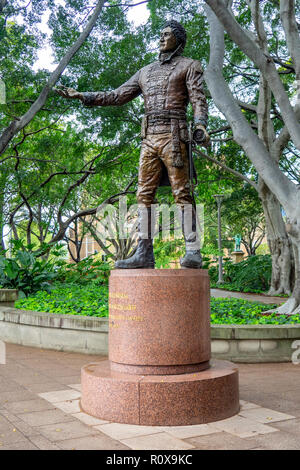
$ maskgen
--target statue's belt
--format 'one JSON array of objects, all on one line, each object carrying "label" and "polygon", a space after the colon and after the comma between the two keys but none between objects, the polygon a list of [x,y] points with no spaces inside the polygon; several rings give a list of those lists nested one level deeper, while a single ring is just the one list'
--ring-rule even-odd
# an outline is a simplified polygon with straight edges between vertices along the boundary
[{"label": "statue's belt", "polygon": [[172,166],[175,167],[182,168],[184,165],[181,148],[180,141],[180,137],[179,120],[186,120],[186,112],[178,110],[160,110],[162,111],[151,112],[145,113],[143,123],[142,136],[145,137],[147,130],[149,124],[156,124],[160,122],[166,123],[166,124],[170,123],[170,128],[172,136]]}]

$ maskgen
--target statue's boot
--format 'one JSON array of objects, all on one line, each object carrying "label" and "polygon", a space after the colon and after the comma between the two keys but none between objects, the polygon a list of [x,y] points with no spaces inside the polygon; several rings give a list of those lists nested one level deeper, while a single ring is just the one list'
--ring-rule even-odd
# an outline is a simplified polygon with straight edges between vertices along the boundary
[{"label": "statue's boot", "polygon": [[138,246],[134,255],[127,259],[121,260],[116,261],[115,266],[116,269],[127,269],[150,268],[154,268],[155,264],[153,249],[153,243],[151,235],[151,208],[144,207],[139,210],[139,226],[138,224],[139,236]]},{"label": "statue's boot", "polygon": [[202,266],[202,258],[200,250],[200,241],[199,236],[197,232],[196,213],[195,208],[190,204],[184,206],[182,213],[182,228],[184,236],[186,252],[184,257],[180,259],[180,264],[182,268],[189,268],[200,269]]}]

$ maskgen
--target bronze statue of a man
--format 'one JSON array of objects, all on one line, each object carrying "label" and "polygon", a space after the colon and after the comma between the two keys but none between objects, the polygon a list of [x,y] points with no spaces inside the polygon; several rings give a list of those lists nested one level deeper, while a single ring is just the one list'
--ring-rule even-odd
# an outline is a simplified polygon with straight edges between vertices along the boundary
[{"label": "bronze statue of a man", "polygon": [[[186,117],[187,104],[191,103],[194,114],[195,131],[193,137],[196,142],[206,146],[210,140],[206,131],[207,119],[207,104],[202,85],[203,79],[203,72],[199,61],[181,56],[186,42],[186,31],[177,21],[171,20],[165,24],[160,37],[160,51],[159,60],[143,68],[117,89],[107,92],[91,92],[81,93],[71,88],[55,89],[63,97],[80,99],[86,106],[107,106],[122,105],[143,94],[145,110],[142,126],[142,142],[139,167],[137,199],[139,205],[139,236],[138,247],[134,255],[127,259],[116,261],[116,268],[154,268],[153,241],[151,231],[151,205],[154,200],[156,190],[160,183],[163,170],[166,169],[175,202],[181,208],[186,249],[185,257],[179,261],[183,268],[201,268],[202,264],[199,238],[196,227],[196,215],[190,188],[188,155],[187,151],[188,133]],[[190,229],[186,230],[183,223],[187,220],[192,221]]]}]

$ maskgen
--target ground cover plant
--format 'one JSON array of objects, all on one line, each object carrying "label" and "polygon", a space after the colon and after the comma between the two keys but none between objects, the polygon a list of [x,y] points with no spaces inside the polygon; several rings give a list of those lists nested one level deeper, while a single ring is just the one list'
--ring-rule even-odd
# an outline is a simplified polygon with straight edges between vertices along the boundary
[{"label": "ground cover plant", "polygon": [[[87,316],[104,317],[108,317],[108,286],[94,282],[90,282],[87,286],[57,284],[51,292],[39,291],[34,295],[17,301],[15,305],[19,309],[61,314],[66,314]],[[285,315],[279,316],[274,313],[270,314],[263,314],[271,308],[276,308],[276,305],[270,305],[238,299],[211,298],[211,324],[287,324],[300,323],[300,315],[287,316]]]},{"label": "ground cover plant", "polygon": [[54,286],[51,292],[41,291],[32,296],[23,299],[19,299],[15,304],[16,308],[35,311],[40,311],[50,313],[78,315],[104,317],[108,315],[108,290],[107,286],[93,282],[86,285],[64,284],[58,284]]}]

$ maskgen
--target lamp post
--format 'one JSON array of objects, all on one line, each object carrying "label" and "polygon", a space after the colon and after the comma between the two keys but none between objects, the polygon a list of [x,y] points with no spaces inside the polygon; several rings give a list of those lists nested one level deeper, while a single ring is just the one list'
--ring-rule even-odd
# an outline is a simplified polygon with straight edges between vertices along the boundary
[{"label": "lamp post", "polygon": [[218,260],[219,260],[218,280],[218,284],[220,284],[224,282],[223,277],[223,265],[222,248],[221,227],[221,205],[225,195],[217,194],[213,196],[215,199],[217,204],[218,212],[218,244],[219,256]]}]

